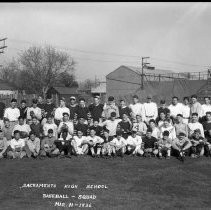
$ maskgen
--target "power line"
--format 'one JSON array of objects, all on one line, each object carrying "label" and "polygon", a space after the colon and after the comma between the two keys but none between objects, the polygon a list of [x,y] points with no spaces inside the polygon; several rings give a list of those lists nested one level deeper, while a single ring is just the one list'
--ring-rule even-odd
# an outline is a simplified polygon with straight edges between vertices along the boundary
[{"label": "power line", "polygon": [[[118,54],[116,53],[100,52],[94,51],[89,51],[80,49],[72,48],[68,48],[63,46],[55,45],[54,46],[56,47],[72,51],[74,51],[82,53],[95,54],[108,55],[117,56],[124,57],[128,57],[139,58],[139,56],[133,55]],[[27,41],[12,39],[10,39],[11,41],[20,42],[31,44],[38,44],[36,43],[35,43]]]},{"label": "power line", "polygon": [[[56,45],[54,45],[55,47],[69,51],[70,51],[87,54],[107,55],[114,56],[122,57],[126,57],[137,58],[137,59],[141,57],[137,55],[136,55],[117,54],[117,53],[104,52],[90,51],[80,49],[72,48]],[[163,61],[165,62],[172,63],[185,66],[200,67],[210,67],[207,65],[201,65],[191,64],[183,62],[176,61],[165,59],[155,57],[151,57],[151,59],[159,61]],[[12,41],[17,42],[30,44],[37,45],[38,43],[27,41],[26,40],[10,39]]]},{"label": "power line", "polygon": [[177,61],[175,61],[164,59],[152,57],[153,60],[157,60],[160,61],[158,60],[163,61],[170,63],[173,63],[181,65],[191,66],[200,67],[207,67],[209,66],[203,65],[190,64],[186,63]]}]

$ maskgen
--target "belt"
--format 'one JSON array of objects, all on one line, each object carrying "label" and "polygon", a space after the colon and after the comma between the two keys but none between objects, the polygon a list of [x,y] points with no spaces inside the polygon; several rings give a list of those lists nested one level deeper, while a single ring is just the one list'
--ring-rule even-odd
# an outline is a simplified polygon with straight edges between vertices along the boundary
[{"label": "belt", "polygon": [[182,117],[185,119],[189,119],[189,117]]},{"label": "belt", "polygon": [[149,118],[154,117],[154,115],[152,116],[145,116]]}]

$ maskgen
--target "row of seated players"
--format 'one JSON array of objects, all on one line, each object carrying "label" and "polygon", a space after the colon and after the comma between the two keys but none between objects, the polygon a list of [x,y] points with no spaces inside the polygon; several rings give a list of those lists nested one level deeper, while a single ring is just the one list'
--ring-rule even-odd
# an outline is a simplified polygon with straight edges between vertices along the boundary
[{"label": "row of seated players", "polygon": [[[172,154],[181,159],[182,161],[187,154],[194,158],[202,156],[210,156],[210,142],[205,138],[203,136],[200,129],[195,129],[190,136],[186,136],[185,132],[180,132],[176,138],[170,138],[170,132],[172,131],[165,130],[161,133],[162,135],[158,138],[152,137],[153,129],[148,127],[145,135],[138,134],[137,129],[133,129],[129,132],[127,132],[127,137],[121,127],[117,127],[116,131],[116,135],[113,136],[109,135],[110,131],[104,126],[102,131],[103,135],[96,135],[96,129],[90,128],[89,136],[85,136],[82,130],[77,130],[75,135],[70,135],[67,126],[62,126],[59,139],[53,135],[53,129],[49,129],[46,136],[40,141],[40,139],[32,130],[29,134],[29,137],[23,136],[23,132],[14,129],[14,137],[9,142],[4,136],[4,132],[0,129],[0,157],[13,158],[33,157],[35,158],[38,156],[43,157],[47,156],[52,157],[58,156],[62,158],[65,154],[68,158],[72,155],[79,155],[90,154],[94,157],[100,157],[100,155],[109,157],[118,155],[123,156],[124,154],[128,154],[144,156],[149,156],[154,155],[160,158],[164,155],[168,160]],[[169,122],[169,120],[165,120],[164,123]]]}]

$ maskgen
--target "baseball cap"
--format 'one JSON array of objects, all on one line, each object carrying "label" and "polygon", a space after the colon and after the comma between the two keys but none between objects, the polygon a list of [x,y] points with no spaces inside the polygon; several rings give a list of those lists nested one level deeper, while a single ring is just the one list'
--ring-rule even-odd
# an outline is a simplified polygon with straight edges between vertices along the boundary
[{"label": "baseball cap", "polygon": [[99,100],[100,96],[101,95],[96,94],[95,93],[94,98],[98,98]]},{"label": "baseball cap", "polygon": [[72,97],[71,95],[70,100],[72,99],[75,100],[77,99],[73,96]]}]

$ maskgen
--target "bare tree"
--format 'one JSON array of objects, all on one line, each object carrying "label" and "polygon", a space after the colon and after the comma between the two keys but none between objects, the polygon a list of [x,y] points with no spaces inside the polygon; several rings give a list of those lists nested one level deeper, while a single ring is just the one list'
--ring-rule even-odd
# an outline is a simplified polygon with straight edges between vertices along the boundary
[{"label": "bare tree", "polygon": [[43,48],[34,46],[29,48],[29,49],[20,54],[19,59],[22,71],[24,85],[29,85],[34,88],[35,91],[43,94],[44,98],[49,88],[55,84],[59,80],[61,72],[62,73],[74,74],[75,63],[73,59],[67,53],[58,51],[53,47],[49,46]]}]

